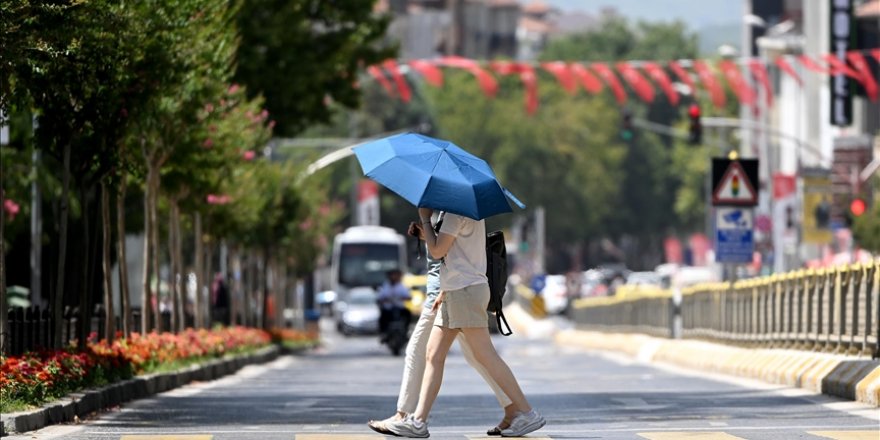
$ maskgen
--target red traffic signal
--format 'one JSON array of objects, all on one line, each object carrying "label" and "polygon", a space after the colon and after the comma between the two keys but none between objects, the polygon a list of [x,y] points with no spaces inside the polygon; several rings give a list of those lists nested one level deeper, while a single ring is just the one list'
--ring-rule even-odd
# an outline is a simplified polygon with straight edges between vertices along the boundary
[{"label": "red traffic signal", "polygon": [[701,112],[700,107],[696,104],[691,104],[688,110],[688,115],[690,120],[688,142],[693,145],[700,145],[702,137]]},{"label": "red traffic signal", "polygon": [[860,216],[864,214],[866,210],[866,204],[864,200],[860,198],[856,198],[851,201],[850,206],[850,211],[853,216],[856,217]]}]

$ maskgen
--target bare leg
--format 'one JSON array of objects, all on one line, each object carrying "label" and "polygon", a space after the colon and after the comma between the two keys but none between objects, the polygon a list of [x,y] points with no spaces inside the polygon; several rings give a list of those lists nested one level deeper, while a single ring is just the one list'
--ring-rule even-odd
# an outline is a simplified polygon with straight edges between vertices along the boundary
[{"label": "bare leg", "polygon": [[513,374],[508,366],[498,354],[493,345],[487,328],[463,328],[462,332],[470,345],[476,359],[483,366],[505,394],[511,399],[514,412],[529,412],[531,408]]},{"label": "bare leg", "polygon": [[413,417],[422,421],[427,421],[432,406],[439,392],[442,381],[446,357],[451,346],[458,334],[460,330],[434,326],[431,333],[428,343],[425,372],[420,392],[419,402]]}]

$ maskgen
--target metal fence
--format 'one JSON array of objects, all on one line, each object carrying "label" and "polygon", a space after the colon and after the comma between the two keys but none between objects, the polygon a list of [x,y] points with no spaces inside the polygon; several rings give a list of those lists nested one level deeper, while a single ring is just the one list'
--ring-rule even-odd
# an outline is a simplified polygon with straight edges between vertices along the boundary
[{"label": "metal fence", "polygon": [[623,290],[613,297],[584,299],[574,302],[571,311],[572,320],[580,327],[612,331],[639,332],[668,337],[676,334],[673,329],[676,318],[680,316],[682,337],[706,339],[741,345],[800,349],[880,357],[880,260],[870,264],[857,264],[830,269],[805,270],[746,280],[698,285],[682,290],[678,308],[671,291]]},{"label": "metal fence", "polygon": [[649,334],[664,337],[671,337],[673,333],[673,325],[675,308],[671,291],[643,286],[620,286],[615,296],[585,298],[574,301],[568,315],[579,327],[592,330],[634,332]]},{"label": "metal fence", "polygon": [[[53,324],[54,320],[50,310],[33,306],[26,308],[15,307],[8,310],[9,328],[7,355],[19,355],[23,353],[52,347]],[[80,315],[78,307],[65,307],[62,317],[61,340],[65,343],[77,340],[77,327]],[[105,316],[103,307],[99,303],[91,315],[89,325],[89,333],[95,333],[102,339],[105,331]],[[132,331],[140,332],[140,312],[137,308],[132,313]],[[170,328],[170,314],[162,314],[164,328]],[[122,326],[121,317],[116,317],[116,328],[120,330]]]}]

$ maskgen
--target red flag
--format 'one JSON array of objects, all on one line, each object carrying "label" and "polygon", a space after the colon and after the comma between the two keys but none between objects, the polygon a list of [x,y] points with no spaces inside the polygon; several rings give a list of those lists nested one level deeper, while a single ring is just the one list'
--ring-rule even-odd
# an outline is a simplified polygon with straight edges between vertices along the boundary
[{"label": "red flag", "polygon": [[830,69],[824,68],[819,65],[808,56],[803,54],[796,57],[804,67],[810,70],[824,75],[831,74]]},{"label": "red flag", "polygon": [[559,61],[555,61],[553,62],[546,62],[541,65],[545,70],[554,75],[558,82],[569,95],[573,95],[577,93],[577,83],[570,67],[565,62]]},{"label": "red flag", "polygon": [[691,89],[692,93],[696,91],[695,83],[692,78],[689,72],[685,69],[676,61],[670,61],[669,66],[675,75],[685,84]]},{"label": "red flag", "polygon": [[484,93],[488,97],[493,97],[497,94],[498,86],[497,82],[493,76],[479,66],[477,62],[473,60],[456,56],[448,56],[440,59],[438,63],[443,66],[462,69],[467,71],[474,75]]},{"label": "red flag", "polygon": [[592,73],[582,65],[578,63],[571,63],[571,70],[580,81],[582,87],[587,91],[594,94],[599,93],[603,87],[601,81]]},{"label": "red flag", "polygon": [[766,103],[768,107],[772,106],[773,100],[773,92],[768,78],[768,74],[765,66],[763,62],[757,59],[749,59],[749,67],[754,78],[763,88],[766,99]]},{"label": "red flag", "polygon": [[443,75],[442,70],[432,63],[425,60],[413,60],[408,63],[411,68],[419,73],[425,80],[429,84],[436,87],[441,87],[443,84]]},{"label": "red flag", "polygon": [[703,85],[709,93],[713,103],[718,109],[724,106],[726,102],[726,98],[722,86],[714,74],[705,62],[698,60],[694,60],[693,65],[694,69],[697,73]]},{"label": "red flag", "polygon": [[877,82],[874,78],[865,58],[859,51],[852,51],[847,54],[847,58],[856,70],[861,76],[861,81],[867,95],[871,101],[876,101],[878,97],[878,86]]},{"label": "red flag", "polygon": [[646,102],[649,103],[653,102],[655,93],[651,83],[646,80],[636,69],[626,62],[621,62],[616,64],[617,70],[621,73],[623,77],[641,99]]},{"label": "red flag", "polygon": [[624,104],[626,101],[626,94],[620,82],[612,70],[604,63],[592,63],[591,66],[612,90],[619,104]]},{"label": "red flag", "polygon": [[737,95],[739,100],[742,104],[747,106],[754,105],[755,101],[755,92],[743,76],[738,65],[736,65],[732,60],[721,60],[719,65],[728,83]]},{"label": "red flag", "polygon": [[399,70],[396,60],[392,59],[388,59],[383,62],[384,68],[390,73],[397,87],[397,91],[402,101],[408,103],[411,99],[411,91],[406,80]]},{"label": "red flag", "polygon": [[538,106],[537,77],[532,66],[525,63],[519,63],[507,61],[497,61],[490,64],[491,68],[501,75],[518,74],[525,88],[525,102],[527,114],[533,115],[537,110]]},{"label": "red flag", "polygon": [[797,82],[799,86],[803,86],[803,82],[800,76],[794,68],[786,59],[784,56],[778,56],[775,60],[775,62],[780,69],[785,72],[790,76]]},{"label": "red flag", "polygon": [[826,54],[822,57],[828,64],[830,74],[835,75],[843,74],[857,80],[861,81],[861,75],[854,70],[843,60],[832,54]]},{"label": "red flag", "polygon": [[679,96],[677,92],[674,88],[670,79],[664,70],[659,64],[652,62],[644,62],[643,68],[653,80],[657,83],[667,96],[667,98],[672,105],[677,105],[679,101]]},{"label": "red flag", "polygon": [[385,76],[381,69],[374,65],[372,65],[367,68],[367,72],[378,82],[379,82],[389,95],[393,97],[395,93],[391,84]]}]

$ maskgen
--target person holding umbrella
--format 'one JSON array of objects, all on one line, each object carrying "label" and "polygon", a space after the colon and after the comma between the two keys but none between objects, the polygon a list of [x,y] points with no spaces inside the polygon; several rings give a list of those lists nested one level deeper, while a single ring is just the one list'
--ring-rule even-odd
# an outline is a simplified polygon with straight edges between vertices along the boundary
[{"label": "person holding umbrella", "polygon": [[[383,428],[398,436],[422,438],[428,437],[427,419],[441,384],[446,356],[453,342],[459,334],[463,335],[471,347],[477,361],[512,402],[510,412],[514,416],[508,427],[499,431],[502,436],[512,437],[524,435],[545,426],[544,418],[531,408],[510,369],[497,353],[489,335],[486,311],[490,296],[487,276],[485,217],[512,211],[509,201],[524,209],[525,205],[499,183],[490,165],[451,142],[415,133],[403,133],[368,142],[351,148],[365,174],[419,208],[420,224],[414,226],[415,231],[426,243],[430,256],[442,260],[440,272],[440,292],[432,308],[437,314],[428,342],[425,371],[415,412],[404,418],[383,421]],[[433,231],[430,222],[434,209],[446,212],[440,231]]]},{"label": "person holding umbrella", "polygon": [[489,375],[511,400],[515,415],[507,428],[500,431],[501,436],[508,437],[523,436],[544,426],[546,421],[528,402],[509,367],[498,354],[489,335],[486,308],[490,293],[486,275],[485,222],[447,212],[438,234],[431,228],[430,218],[433,211],[429,208],[419,208],[420,225],[415,226],[419,235],[426,242],[429,253],[434,258],[443,260],[440,273],[441,291],[433,306],[437,316],[428,341],[426,367],[417,407],[414,413],[400,420],[393,420],[386,423],[385,428],[395,435],[416,438],[425,438],[429,436],[427,425],[428,417],[441,385],[446,357],[453,342],[459,334],[464,335],[471,347],[478,363],[486,368]]},{"label": "person holding umbrella", "polygon": [[[436,317],[435,301],[440,292],[440,274],[441,260],[432,258],[429,252],[427,256],[427,274],[426,297],[423,309],[415,325],[407,347],[401,384],[396,413],[385,420],[371,420],[367,425],[375,431],[384,434],[392,434],[385,426],[388,422],[401,420],[415,412],[417,405],[425,369],[428,340]],[[458,340],[465,360],[483,377],[494,393],[505,413],[501,422],[487,431],[487,435],[501,435],[502,430],[508,428],[515,414],[516,408],[481,364],[477,362],[471,347],[464,336],[459,335]],[[440,213],[434,213],[431,217],[431,228],[437,232],[444,216]],[[408,233],[413,236],[419,236],[418,223],[411,223]]]}]

